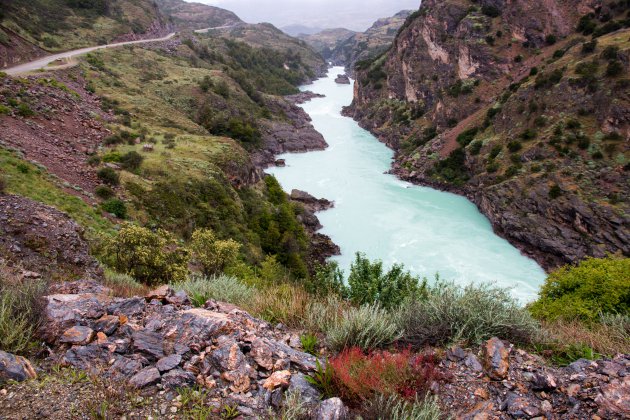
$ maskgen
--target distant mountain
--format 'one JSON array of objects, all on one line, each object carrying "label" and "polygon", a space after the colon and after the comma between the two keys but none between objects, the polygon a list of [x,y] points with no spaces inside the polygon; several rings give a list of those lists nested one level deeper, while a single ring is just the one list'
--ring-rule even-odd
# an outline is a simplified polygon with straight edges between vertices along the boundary
[{"label": "distant mountain", "polygon": [[412,11],[404,10],[391,17],[378,19],[369,29],[362,33],[353,32],[344,28],[325,30],[313,35],[305,35],[300,37],[310,45],[328,61],[336,65],[343,65],[352,73],[355,63],[362,60],[372,58],[386,51],[391,45],[396,35]]},{"label": "distant mountain", "polygon": [[161,11],[166,15],[170,17],[174,25],[179,29],[200,29],[225,26],[229,26],[244,23],[237,15],[230,11],[216,7],[204,4],[187,2],[182,0],[156,0]]},{"label": "distant mountain", "polygon": [[302,35],[314,35],[324,30],[321,28],[316,28],[303,25],[295,24],[281,27],[280,29],[288,35],[296,37]]}]

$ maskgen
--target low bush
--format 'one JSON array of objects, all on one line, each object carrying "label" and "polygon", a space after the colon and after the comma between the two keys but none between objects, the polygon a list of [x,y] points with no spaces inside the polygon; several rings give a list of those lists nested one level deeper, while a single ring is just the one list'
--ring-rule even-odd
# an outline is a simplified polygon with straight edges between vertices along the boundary
[{"label": "low bush", "polygon": [[181,247],[176,239],[169,232],[159,229],[155,232],[145,228],[128,223],[125,223],[115,236],[104,238],[100,251],[101,257],[107,264],[118,272],[127,274],[141,282],[150,285],[181,281],[185,280],[188,273],[189,251],[185,248]]},{"label": "low bush", "polygon": [[555,184],[550,187],[548,195],[549,195],[549,198],[554,199],[555,199],[561,196],[559,195],[562,195],[562,190],[559,185]]},{"label": "low bush", "polygon": [[396,321],[395,316],[375,304],[367,304],[359,307],[350,307],[343,311],[326,329],[326,339],[330,347],[334,350],[338,351],[345,348],[358,347],[364,350],[386,347],[401,337],[401,330]]},{"label": "low bush", "polygon": [[376,303],[386,309],[398,307],[404,300],[420,296],[426,284],[421,285],[419,279],[404,271],[404,266],[400,264],[394,264],[390,270],[385,272],[383,268],[383,264],[381,260],[371,261],[363,254],[357,253],[354,261],[351,265],[350,274],[348,280],[348,297],[357,305]]},{"label": "low bush", "polygon": [[251,303],[256,296],[257,290],[244,284],[234,277],[225,275],[219,275],[210,277],[200,276],[191,276],[183,282],[173,284],[174,289],[180,291],[185,291],[191,300],[194,306],[200,307],[204,305],[207,300],[212,299],[219,301],[233,304],[239,306],[245,306]]},{"label": "low bush", "polygon": [[125,169],[130,171],[134,171],[138,169],[141,165],[144,159],[137,151],[131,151],[120,157],[121,166]]},{"label": "low bush", "polygon": [[121,219],[125,219],[127,216],[127,209],[126,205],[121,199],[111,198],[101,204],[102,209],[106,212],[112,214]]},{"label": "low bush", "polygon": [[479,127],[474,127],[464,131],[460,134],[457,137],[457,142],[461,145],[459,146],[465,147],[472,142],[479,131]]},{"label": "low bush", "polygon": [[108,186],[104,185],[100,185],[95,188],[95,195],[100,198],[104,200],[111,199],[114,195],[114,191]]},{"label": "low bush", "polygon": [[512,296],[509,290],[486,284],[462,286],[438,281],[437,285],[430,289],[427,298],[409,303],[400,313],[400,324],[404,331],[404,336],[402,341],[416,348],[422,348],[425,344],[437,345],[461,342],[476,344],[495,336],[517,343],[529,343],[538,329],[538,324],[531,316]]},{"label": "low bush", "polygon": [[116,186],[120,184],[120,178],[118,174],[114,169],[107,167],[100,169],[97,173],[98,178],[103,182],[112,186]]},{"label": "low bush", "polygon": [[327,296],[331,294],[335,294],[341,296],[347,296],[347,288],[344,283],[343,271],[339,269],[338,263],[333,261],[316,267],[315,274],[305,281],[305,287],[308,292],[316,296]]},{"label": "low bush", "polygon": [[538,300],[528,307],[532,314],[539,319],[551,320],[560,319],[572,319],[595,320],[602,314],[615,314],[628,315],[630,311],[630,258],[610,258],[588,258],[576,266],[565,266],[551,273],[546,280],[540,291]]},{"label": "low bush", "polygon": [[501,10],[495,6],[491,5],[483,5],[481,9],[481,12],[485,15],[493,18],[501,15]]},{"label": "low bush", "polygon": [[377,351],[366,355],[361,349],[356,347],[345,350],[336,356],[331,358],[329,362],[333,369],[335,381],[338,391],[348,401],[368,401],[376,395],[397,396],[411,401],[425,397],[429,390],[431,383],[440,377],[436,369],[436,359],[431,355],[416,354],[408,350],[392,353],[385,351]]},{"label": "low bush", "polygon": [[363,418],[370,419],[409,420],[438,420],[443,418],[439,405],[436,398],[419,399],[414,402],[410,402],[395,396],[387,396],[379,394],[372,398],[366,405],[363,411]]}]

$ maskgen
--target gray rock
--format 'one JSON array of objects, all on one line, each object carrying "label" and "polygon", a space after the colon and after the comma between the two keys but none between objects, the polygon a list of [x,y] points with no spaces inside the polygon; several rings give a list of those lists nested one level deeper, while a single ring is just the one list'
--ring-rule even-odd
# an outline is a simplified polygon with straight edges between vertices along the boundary
[{"label": "gray rock", "polygon": [[31,363],[25,358],[8,353],[0,350],[0,385],[9,380],[18,381],[20,382],[29,379],[33,379],[37,377],[37,375]]},{"label": "gray rock", "polygon": [[289,386],[287,393],[288,392],[298,393],[301,397],[302,401],[307,404],[317,403],[321,398],[320,392],[312,385],[306,380],[306,375],[299,373],[296,374],[292,375]]},{"label": "gray rock", "polygon": [[86,346],[74,346],[67,350],[63,358],[63,363],[84,370],[94,370],[99,362],[107,362],[111,356],[108,351],[96,343],[93,343]]},{"label": "gray rock", "polygon": [[159,372],[157,368],[153,367],[147,367],[136,374],[130,379],[129,383],[133,386],[137,388],[143,388],[155,384],[159,381],[161,377]]},{"label": "gray rock", "polygon": [[156,360],[164,357],[163,343],[164,339],[160,333],[141,330],[133,333],[132,336],[134,350],[141,352]]},{"label": "gray rock", "polygon": [[130,359],[125,357],[118,357],[110,369],[116,373],[128,378],[138,373],[142,368],[142,364],[137,360]]},{"label": "gray rock", "polygon": [[483,370],[483,368],[477,357],[473,354],[469,353],[466,358],[464,362],[465,365],[471,369],[477,372],[479,372]]},{"label": "gray rock", "polygon": [[190,372],[179,369],[175,369],[168,372],[162,376],[162,383],[165,388],[171,389],[175,389],[194,385],[196,380],[194,375]]},{"label": "gray rock", "polygon": [[157,369],[161,372],[166,372],[171,370],[175,368],[180,364],[182,360],[182,356],[178,354],[173,354],[160,359],[156,364]]},{"label": "gray rock", "polygon": [[105,315],[99,319],[95,322],[93,327],[96,332],[102,332],[108,336],[113,334],[116,330],[120,324],[120,320],[118,316],[110,315]]},{"label": "gray rock", "polygon": [[347,419],[349,412],[347,408],[339,398],[335,397],[322,401],[318,407],[315,413],[314,420],[338,420]]},{"label": "gray rock", "polygon": [[112,315],[126,315],[129,319],[143,314],[145,310],[146,304],[144,299],[139,297],[135,297],[130,299],[115,299],[107,308],[107,312]]}]

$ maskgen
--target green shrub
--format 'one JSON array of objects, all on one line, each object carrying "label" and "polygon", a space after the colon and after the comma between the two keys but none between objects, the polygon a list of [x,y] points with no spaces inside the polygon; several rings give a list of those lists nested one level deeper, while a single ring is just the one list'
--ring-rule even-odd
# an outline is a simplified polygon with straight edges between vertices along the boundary
[{"label": "green shrub", "polygon": [[465,147],[472,142],[479,131],[479,127],[474,127],[464,131],[457,136],[457,142],[461,145],[459,146]]},{"label": "green shrub", "polygon": [[405,300],[419,296],[425,288],[425,282],[421,285],[419,279],[404,271],[404,266],[400,264],[394,264],[389,271],[384,272],[383,263],[379,260],[372,262],[363,254],[357,253],[351,267],[348,282],[349,287],[348,296],[355,304],[378,304],[386,309],[396,308]]},{"label": "green shrub", "polygon": [[347,296],[348,290],[344,283],[344,279],[342,270],[340,270],[337,262],[333,261],[316,267],[315,274],[305,281],[305,289],[310,293],[316,296],[326,296],[332,294],[336,294],[342,296]]},{"label": "green shrub", "polygon": [[0,104],[0,115],[10,115],[11,113],[11,108],[8,107],[4,105]]},{"label": "green shrub", "polygon": [[112,214],[121,219],[125,219],[127,216],[127,209],[125,204],[121,199],[111,198],[101,204],[102,209],[108,213]]},{"label": "green shrub", "polygon": [[541,289],[538,300],[531,305],[529,309],[534,316],[540,319],[552,320],[557,319],[574,319],[595,320],[602,314],[615,314],[628,315],[630,311],[630,258],[588,258],[576,266],[565,266],[551,273],[548,277]]},{"label": "green shrub", "polygon": [[23,117],[27,117],[34,116],[35,112],[25,103],[20,103],[17,108],[17,114]]},{"label": "green shrub", "polygon": [[508,150],[512,153],[516,152],[522,149],[522,144],[518,141],[510,141],[507,146]]},{"label": "green shrub", "polygon": [[327,329],[326,334],[326,338],[327,342],[332,349],[336,351],[352,347],[358,347],[365,351],[377,348],[384,347],[389,345],[401,337],[401,332],[397,324],[394,316],[387,311],[376,304],[367,304],[359,307],[350,307],[342,312]]},{"label": "green shrub", "polygon": [[114,195],[114,191],[108,186],[104,185],[100,185],[95,188],[95,195],[100,198],[104,200],[111,199]]},{"label": "green shrub", "polygon": [[477,141],[474,141],[470,144],[469,151],[471,155],[477,155],[480,153],[481,149],[483,146],[483,142],[479,140],[475,140]]},{"label": "green shrub", "polygon": [[240,306],[251,303],[257,293],[255,289],[242,283],[235,277],[223,275],[209,277],[201,276],[191,276],[183,282],[173,284],[174,289],[180,291],[185,291],[191,300],[194,306],[200,307],[204,305],[207,300],[212,299]]},{"label": "green shrub", "polygon": [[501,15],[501,13],[500,9],[495,6],[491,5],[483,5],[481,9],[481,12],[485,15],[493,18]]},{"label": "green shrub", "polygon": [[617,60],[619,56],[619,48],[616,46],[612,46],[612,45],[607,47],[603,50],[601,54],[602,58],[603,58],[610,61],[615,60]]},{"label": "green shrub", "polygon": [[443,418],[439,405],[436,398],[419,399],[414,402],[409,402],[395,395],[387,396],[378,394],[366,404],[364,411],[364,418],[371,419],[406,420],[438,420]]},{"label": "green shrub", "polygon": [[400,316],[401,325],[404,330],[403,341],[416,348],[421,348],[427,344],[438,345],[464,341],[471,344],[476,344],[495,336],[517,343],[529,343],[538,329],[538,324],[531,316],[512,296],[509,290],[486,284],[461,287],[452,283],[439,283],[430,289],[427,298],[409,303],[404,307]]},{"label": "green shrub", "polygon": [[554,185],[550,187],[549,194],[548,194],[551,199],[555,199],[562,195],[562,189],[556,184],[554,184]]},{"label": "green shrub", "polygon": [[557,42],[557,38],[556,35],[552,34],[550,34],[546,36],[545,41],[548,45],[552,45],[556,43]]},{"label": "green shrub", "polygon": [[148,285],[161,284],[171,282],[183,281],[188,273],[189,251],[181,246],[169,232],[159,229],[155,232],[145,228],[128,223],[125,223],[114,237],[104,238],[101,252],[103,260],[118,272],[128,274],[139,281]]},{"label": "green shrub", "polygon": [[606,69],[606,76],[611,77],[615,77],[623,73],[624,69],[624,67],[621,61],[617,60],[610,61]]},{"label": "green shrub", "polygon": [[39,280],[18,279],[13,277],[5,267],[0,267],[0,349],[12,353],[23,353],[28,349],[33,341],[38,327],[41,321],[41,307],[40,300],[46,289],[45,283]]},{"label": "green shrub", "polygon": [[138,169],[141,165],[144,159],[144,157],[135,151],[131,151],[120,157],[121,166],[125,169],[130,171],[134,171]]},{"label": "green shrub", "polygon": [[116,151],[111,151],[102,156],[101,162],[110,163],[117,163],[121,161],[122,157],[120,153]]},{"label": "green shrub", "polygon": [[337,390],[335,382],[334,370],[331,365],[327,361],[322,365],[318,358],[316,361],[316,369],[311,376],[306,376],[306,380],[320,391],[324,399],[335,397],[337,394]]},{"label": "green shrub", "polygon": [[595,50],[597,46],[597,41],[598,40],[594,39],[588,42],[584,42],[582,45],[582,53],[585,54],[593,53]]},{"label": "green shrub", "polygon": [[100,169],[97,173],[98,178],[105,183],[110,185],[115,186],[119,185],[120,181],[119,175],[114,169],[107,167]]},{"label": "green shrub", "polygon": [[240,244],[232,239],[224,240],[219,240],[211,229],[199,229],[194,231],[191,240],[191,248],[194,260],[202,266],[204,274],[209,275],[216,274],[223,271],[225,267],[234,262],[238,256]]}]

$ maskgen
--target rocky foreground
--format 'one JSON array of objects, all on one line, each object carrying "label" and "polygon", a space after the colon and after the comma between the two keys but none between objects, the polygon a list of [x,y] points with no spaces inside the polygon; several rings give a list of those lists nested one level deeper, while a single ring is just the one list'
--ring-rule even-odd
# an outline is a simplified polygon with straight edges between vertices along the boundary
[{"label": "rocky foreground", "polygon": [[[282,409],[288,394],[297,395],[314,419],[352,418],[352,407],[346,407],[338,397],[322,400],[320,392],[306,380],[306,376],[316,370],[317,357],[301,351],[299,336],[280,325],[274,327],[231,305],[208,300],[202,309],[192,307],[186,294],[163,286],[144,297],[114,298],[110,290],[91,280],[54,285],[44,300],[43,319],[40,335],[47,345],[39,364],[43,366],[68,366],[110,382],[132,401],[146,401],[139,407],[130,404],[127,415],[155,415],[167,418],[181,418],[182,400],[181,389],[196,387],[208,395],[204,402],[220,411],[224,407],[236,408],[241,418],[267,417]],[[580,360],[564,368],[547,367],[541,358],[493,337],[477,351],[455,347],[448,349],[439,364],[440,378],[431,387],[444,411],[462,419],[557,418],[622,419],[630,415],[630,354],[597,361]],[[46,392],[53,380],[38,382],[42,371],[23,358],[0,352],[0,383],[7,387],[0,391],[0,418],[62,418],[86,396],[71,397],[67,390],[59,389],[51,393]],[[23,384],[6,384],[6,380],[27,381]]]}]

